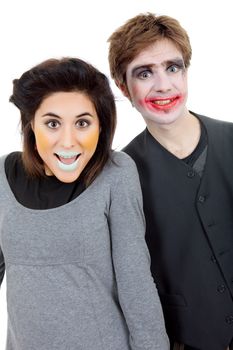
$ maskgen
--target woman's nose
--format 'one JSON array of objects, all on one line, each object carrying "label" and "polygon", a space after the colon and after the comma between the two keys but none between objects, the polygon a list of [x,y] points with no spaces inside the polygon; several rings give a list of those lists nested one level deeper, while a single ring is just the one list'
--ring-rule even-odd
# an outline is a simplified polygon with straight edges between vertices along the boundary
[{"label": "woman's nose", "polygon": [[61,139],[61,145],[65,148],[70,148],[74,146],[76,142],[76,140],[75,133],[73,129],[69,127],[70,128],[64,128],[62,132]]}]

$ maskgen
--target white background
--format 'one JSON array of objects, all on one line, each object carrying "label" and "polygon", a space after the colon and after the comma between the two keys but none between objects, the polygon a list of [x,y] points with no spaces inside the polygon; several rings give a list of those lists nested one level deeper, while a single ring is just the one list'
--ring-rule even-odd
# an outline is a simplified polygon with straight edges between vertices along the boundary
[{"label": "white background", "polygon": [[[114,1],[61,0],[10,0],[1,2],[0,9],[0,102],[0,155],[16,150],[21,150],[19,127],[19,115],[17,109],[7,101],[12,91],[12,80],[19,77],[26,70],[45,59],[50,57],[77,56],[88,61],[109,76],[107,56],[108,52],[108,45],[106,41],[113,31],[131,17],[141,12],[151,12],[173,16],[178,19],[189,35],[193,50],[193,56],[189,73],[189,91],[188,108],[196,112],[207,115],[214,118],[233,121],[231,104],[233,100],[232,92],[233,62],[232,44],[233,22],[230,0],[217,1],[213,0],[121,0]],[[118,117],[118,125],[114,141],[114,148],[120,149],[145,127],[140,116],[125,98],[121,94],[111,81],[117,101]],[[6,329],[5,279],[0,291],[0,350],[4,349]]]}]

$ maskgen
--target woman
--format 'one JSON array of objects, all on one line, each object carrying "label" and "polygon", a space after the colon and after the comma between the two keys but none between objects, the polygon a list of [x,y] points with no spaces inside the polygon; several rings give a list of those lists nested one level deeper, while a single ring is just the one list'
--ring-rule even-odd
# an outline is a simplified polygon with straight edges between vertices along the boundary
[{"label": "woman", "polygon": [[0,165],[0,282],[6,269],[7,281],[8,325],[7,350],[90,350],[169,349],[159,298],[151,276],[148,253],[144,239],[144,221],[141,195],[138,177],[133,161],[124,153],[110,151],[116,123],[116,113],[114,99],[107,78],[90,64],[75,58],[49,59],[34,67],[15,80],[13,93],[10,99],[20,110],[24,150],[1,157]]}]

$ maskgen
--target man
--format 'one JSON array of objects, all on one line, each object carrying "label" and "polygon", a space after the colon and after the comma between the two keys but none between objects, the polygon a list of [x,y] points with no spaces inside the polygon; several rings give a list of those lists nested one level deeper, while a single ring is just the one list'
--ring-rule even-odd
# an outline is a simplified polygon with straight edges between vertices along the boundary
[{"label": "man", "polygon": [[233,335],[233,174],[233,124],[208,118],[189,111],[186,106],[187,94],[187,76],[192,52],[188,35],[176,19],[166,16],[157,16],[151,13],[139,15],[129,20],[109,37],[109,59],[111,75],[117,85],[144,118],[147,128],[126,146],[124,150],[135,160],[138,168],[143,194],[147,228],[146,237],[152,259],[151,268],[160,296],[172,349],[224,350],[228,348],[233,349],[232,341]]}]

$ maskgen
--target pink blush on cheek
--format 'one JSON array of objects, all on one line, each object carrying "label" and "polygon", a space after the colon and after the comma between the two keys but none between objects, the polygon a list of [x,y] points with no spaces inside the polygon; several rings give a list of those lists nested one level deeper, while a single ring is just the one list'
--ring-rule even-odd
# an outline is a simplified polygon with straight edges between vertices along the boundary
[{"label": "pink blush on cheek", "polygon": [[139,99],[138,101],[138,105],[141,107],[145,107],[146,106],[146,102],[145,99]]},{"label": "pink blush on cheek", "polygon": [[137,95],[137,94],[139,90],[136,86],[133,85],[132,88],[132,92],[133,96]]},{"label": "pink blush on cheek", "polygon": [[140,88],[136,86],[132,86],[132,91],[131,89],[130,95],[133,99],[134,100],[138,100],[138,96],[139,98],[141,91],[140,91],[141,89]]}]

